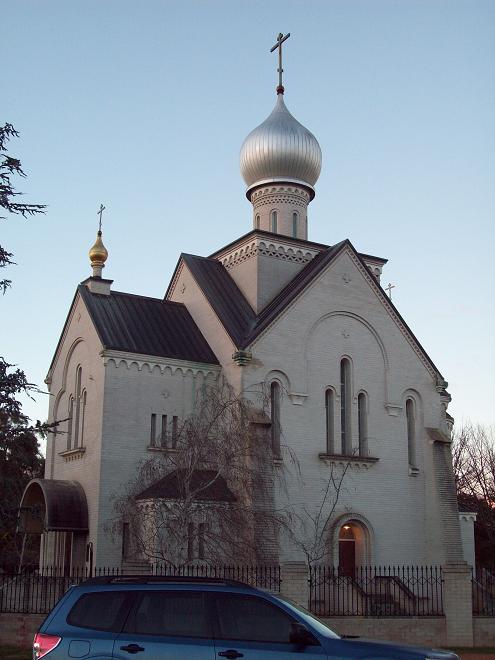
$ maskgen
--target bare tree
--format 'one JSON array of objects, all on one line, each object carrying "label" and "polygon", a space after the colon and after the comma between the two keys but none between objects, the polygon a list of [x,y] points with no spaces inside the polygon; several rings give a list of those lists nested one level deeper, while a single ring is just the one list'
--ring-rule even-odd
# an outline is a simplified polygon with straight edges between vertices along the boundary
[{"label": "bare tree", "polygon": [[481,562],[489,558],[492,562],[495,555],[495,438],[493,428],[468,422],[458,429],[454,429],[452,449],[453,465],[459,504],[477,513],[477,520],[475,525],[477,545],[476,551],[477,557]]},{"label": "bare tree", "polygon": [[217,385],[204,387],[198,398],[195,411],[176,431],[173,438],[168,434],[159,439],[159,451],[140,465],[135,478],[115,501],[116,517],[112,524],[113,533],[120,535],[124,523],[135,556],[148,561],[181,564],[199,560],[206,563],[234,562],[239,563],[277,561],[277,536],[280,526],[286,524],[285,512],[275,512],[273,492],[276,480],[280,480],[274,470],[269,432],[270,422],[264,411],[235,393],[225,381]]},{"label": "bare tree", "polygon": [[304,553],[308,566],[324,561],[328,561],[330,553],[329,536],[344,485],[345,478],[350,464],[348,461],[337,464],[331,462],[329,475],[321,480],[320,496],[313,506],[309,508],[305,503],[300,510],[292,510],[291,515],[292,520],[291,529],[292,542]]}]

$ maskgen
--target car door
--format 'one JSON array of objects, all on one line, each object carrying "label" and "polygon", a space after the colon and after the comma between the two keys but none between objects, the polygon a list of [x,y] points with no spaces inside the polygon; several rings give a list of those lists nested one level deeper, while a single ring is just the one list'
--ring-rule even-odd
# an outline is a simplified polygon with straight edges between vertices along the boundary
[{"label": "car door", "polygon": [[113,657],[120,660],[128,660],[133,657],[139,660],[175,660],[180,657],[190,660],[214,660],[215,656],[210,621],[206,610],[204,594],[198,591],[188,590],[179,591],[160,589],[150,589],[137,592],[135,603],[121,633],[114,642]]},{"label": "car door", "polygon": [[[212,604],[211,608],[214,615],[214,626],[216,659],[225,658],[232,660],[239,658],[246,660],[292,660],[301,655],[301,648],[290,642],[289,638],[294,624],[299,622],[281,608],[261,597],[239,594],[216,593],[211,595]],[[304,658],[327,659],[326,652],[315,637],[312,643],[304,647]]]}]

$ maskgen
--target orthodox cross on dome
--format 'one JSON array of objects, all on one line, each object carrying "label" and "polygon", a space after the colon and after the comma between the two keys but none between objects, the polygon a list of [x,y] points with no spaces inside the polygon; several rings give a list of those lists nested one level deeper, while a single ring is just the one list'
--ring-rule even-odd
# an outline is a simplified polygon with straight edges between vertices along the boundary
[{"label": "orthodox cross on dome", "polygon": [[396,287],[390,283],[389,283],[387,287],[385,287],[385,289],[388,293],[390,300],[392,300],[392,297],[391,290]]},{"label": "orthodox cross on dome", "polygon": [[274,52],[278,47],[279,65],[277,70],[279,74],[279,83],[277,89],[277,94],[284,93],[284,88],[282,82],[282,75],[283,71],[282,62],[282,43],[290,37],[290,33],[284,36],[282,33],[279,33],[276,44],[270,49],[270,52]]},{"label": "orthodox cross on dome", "polygon": [[98,212],[97,211],[97,215],[101,216],[99,218],[99,231],[101,234],[102,219],[102,215],[103,211],[107,208],[102,204],[100,204],[100,208]]}]

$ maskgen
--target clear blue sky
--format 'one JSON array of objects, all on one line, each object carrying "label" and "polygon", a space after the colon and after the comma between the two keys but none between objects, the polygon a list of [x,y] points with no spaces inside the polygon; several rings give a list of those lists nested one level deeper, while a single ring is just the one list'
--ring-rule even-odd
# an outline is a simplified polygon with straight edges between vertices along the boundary
[{"label": "clear blue sky", "polygon": [[[2,224],[1,243],[14,252],[18,265],[7,272],[15,285],[1,300],[1,354],[24,369],[31,381],[42,384],[77,284],[90,274],[87,253],[95,238],[98,204],[105,203],[104,240],[110,254],[105,271],[117,290],[162,297],[181,251],[206,255],[251,229],[251,210],[239,172],[238,155],[244,136],[270,113],[275,101],[276,55],[268,53],[279,31],[292,33],[284,51],[286,102],[292,113],[315,134],[323,150],[323,169],[309,213],[309,239],[330,244],[348,237],[359,251],[389,258],[382,284],[394,283],[394,302],[446,379],[454,399],[449,410],[456,418],[491,423],[495,421],[494,285],[495,157],[495,1],[474,0],[405,0],[163,1],[19,1],[2,4],[2,93],[0,122],[12,122],[22,135],[11,143],[11,153],[21,158],[29,179],[18,183],[28,201],[48,204],[47,214],[27,221],[13,216]],[[46,418],[47,397],[24,406],[32,418]]]}]

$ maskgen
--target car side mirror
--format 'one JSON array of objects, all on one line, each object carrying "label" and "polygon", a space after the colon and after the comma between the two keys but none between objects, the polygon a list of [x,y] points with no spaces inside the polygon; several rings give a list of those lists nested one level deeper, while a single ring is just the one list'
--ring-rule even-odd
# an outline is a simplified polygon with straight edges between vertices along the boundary
[{"label": "car side mirror", "polygon": [[289,639],[290,643],[295,644],[298,651],[299,650],[304,650],[307,646],[312,645],[319,645],[319,643],[315,636],[301,623],[292,623],[290,633]]}]

